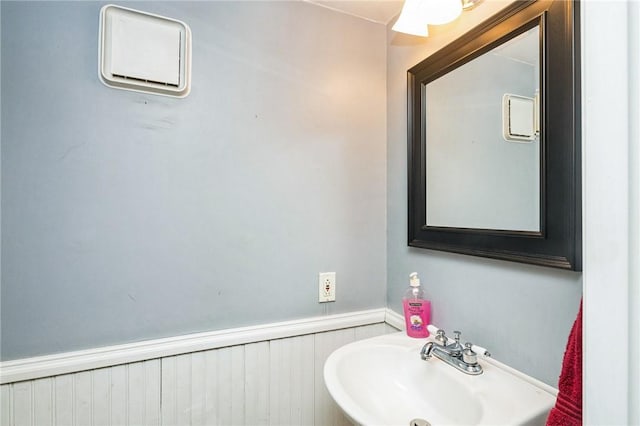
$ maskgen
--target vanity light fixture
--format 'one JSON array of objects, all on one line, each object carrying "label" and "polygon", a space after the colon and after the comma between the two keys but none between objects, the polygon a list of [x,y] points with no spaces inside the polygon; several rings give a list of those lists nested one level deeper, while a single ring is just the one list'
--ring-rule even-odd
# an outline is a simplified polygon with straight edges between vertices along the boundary
[{"label": "vanity light fixture", "polygon": [[392,28],[395,31],[423,37],[428,37],[428,25],[438,25],[445,24],[454,20],[460,15],[463,10],[470,10],[476,6],[481,0],[405,0],[403,7],[397,21]]},{"label": "vanity light fixture", "polygon": [[428,35],[428,27],[427,23],[428,17],[428,9],[426,6],[427,0],[405,0],[400,15],[392,28],[395,31],[418,36],[427,37]]}]

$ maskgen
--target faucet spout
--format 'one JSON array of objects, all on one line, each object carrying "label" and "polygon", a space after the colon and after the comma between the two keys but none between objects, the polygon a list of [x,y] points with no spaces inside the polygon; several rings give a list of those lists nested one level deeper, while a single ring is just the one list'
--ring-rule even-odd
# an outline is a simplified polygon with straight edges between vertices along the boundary
[{"label": "faucet spout", "polygon": [[429,340],[422,348],[420,353],[422,361],[423,360],[427,360],[431,358],[433,349],[434,347],[434,342],[430,341]]}]

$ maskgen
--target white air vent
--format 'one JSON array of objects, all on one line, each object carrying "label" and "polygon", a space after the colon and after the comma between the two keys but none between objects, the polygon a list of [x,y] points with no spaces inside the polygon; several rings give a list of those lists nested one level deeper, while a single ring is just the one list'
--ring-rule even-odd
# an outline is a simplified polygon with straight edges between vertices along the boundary
[{"label": "white air vent", "polygon": [[503,136],[506,141],[521,142],[531,142],[535,139],[539,131],[536,124],[536,111],[537,105],[536,99],[512,94],[504,94],[502,103],[503,109]]},{"label": "white air vent", "polygon": [[100,20],[99,73],[100,81],[110,87],[179,97],[188,96],[190,89],[191,59],[191,34],[188,26],[180,21],[114,5],[106,5],[101,9]]}]

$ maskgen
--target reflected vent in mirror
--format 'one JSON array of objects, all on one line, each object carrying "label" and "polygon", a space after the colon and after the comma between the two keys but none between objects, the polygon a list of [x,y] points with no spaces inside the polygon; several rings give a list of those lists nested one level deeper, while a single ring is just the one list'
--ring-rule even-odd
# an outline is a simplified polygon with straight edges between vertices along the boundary
[{"label": "reflected vent in mirror", "polygon": [[536,120],[536,103],[535,98],[532,98],[510,94],[504,94],[502,103],[503,111],[502,117],[503,129],[503,136],[506,141],[519,142],[531,142],[537,137]]},{"label": "reflected vent in mirror", "polygon": [[179,97],[187,96],[190,90],[191,36],[189,27],[180,21],[114,5],[107,5],[102,8],[100,17],[99,76],[101,81],[109,87]]}]

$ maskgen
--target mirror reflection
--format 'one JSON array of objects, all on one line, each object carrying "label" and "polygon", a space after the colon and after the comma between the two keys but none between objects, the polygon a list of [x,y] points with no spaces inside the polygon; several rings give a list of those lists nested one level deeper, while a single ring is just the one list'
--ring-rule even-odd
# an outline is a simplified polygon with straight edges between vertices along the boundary
[{"label": "mirror reflection", "polygon": [[426,225],[432,227],[444,227],[525,231],[540,232],[540,162],[541,154],[539,121],[540,113],[540,28],[536,26],[457,68],[428,83],[424,88],[426,179]]}]

